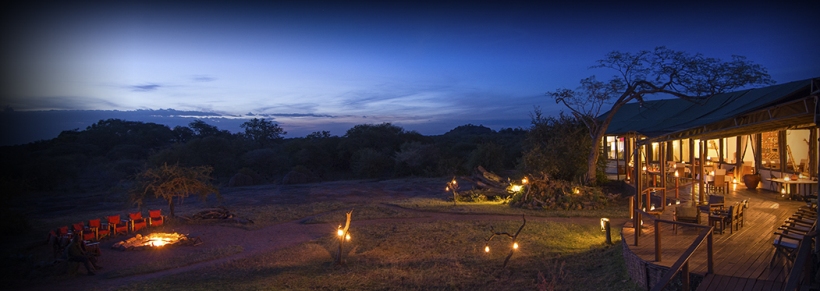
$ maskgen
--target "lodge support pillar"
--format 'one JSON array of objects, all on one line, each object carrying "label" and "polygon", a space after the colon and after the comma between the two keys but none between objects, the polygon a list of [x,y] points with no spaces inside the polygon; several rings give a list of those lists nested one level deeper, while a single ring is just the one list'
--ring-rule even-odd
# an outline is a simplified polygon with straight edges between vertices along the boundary
[{"label": "lodge support pillar", "polygon": [[742,140],[741,136],[737,136],[736,139],[736,148],[734,156],[735,161],[734,176],[738,181],[742,181],[742,165],[743,163],[741,153],[742,150],[741,145]]},{"label": "lodge support pillar", "polygon": [[697,201],[699,205],[703,200],[704,202],[705,194],[704,196],[705,190],[705,158],[706,144],[705,140],[700,140],[698,145],[699,149],[699,158],[698,156],[699,164],[699,181],[698,183],[699,187],[699,191]]}]

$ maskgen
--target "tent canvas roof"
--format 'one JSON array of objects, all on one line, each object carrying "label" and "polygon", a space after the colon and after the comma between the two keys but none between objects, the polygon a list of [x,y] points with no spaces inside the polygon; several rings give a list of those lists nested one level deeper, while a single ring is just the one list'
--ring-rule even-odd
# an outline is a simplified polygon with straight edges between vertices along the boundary
[{"label": "tent canvas roof", "polygon": [[[809,97],[813,79],[807,79],[761,88],[745,90],[715,95],[699,103],[692,102],[677,98],[649,101],[645,101],[642,106],[637,102],[624,105],[616,113],[607,130],[607,135],[620,135],[632,132],[636,132],[651,139],[660,138],[675,133],[677,139],[704,133],[703,128],[713,124],[722,123],[757,111],[775,108],[784,104]],[[802,110],[797,110],[802,112],[789,115],[800,115],[802,119],[790,121],[799,123],[812,122],[813,114],[807,114]],[[771,123],[771,127],[782,127],[782,124]],[[598,117],[603,118],[608,112]],[[813,105],[808,113],[814,110]]]}]

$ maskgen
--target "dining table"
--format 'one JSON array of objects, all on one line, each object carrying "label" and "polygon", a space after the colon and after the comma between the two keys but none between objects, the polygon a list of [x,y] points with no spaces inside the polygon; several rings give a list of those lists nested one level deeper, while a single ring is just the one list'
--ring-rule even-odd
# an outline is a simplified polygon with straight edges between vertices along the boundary
[{"label": "dining table", "polygon": [[797,199],[802,200],[809,196],[815,195],[814,192],[816,192],[817,186],[818,181],[813,179],[805,178],[792,179],[776,178],[770,178],[766,180],[771,182],[778,183],[784,191],[786,195],[788,195],[790,199]]}]

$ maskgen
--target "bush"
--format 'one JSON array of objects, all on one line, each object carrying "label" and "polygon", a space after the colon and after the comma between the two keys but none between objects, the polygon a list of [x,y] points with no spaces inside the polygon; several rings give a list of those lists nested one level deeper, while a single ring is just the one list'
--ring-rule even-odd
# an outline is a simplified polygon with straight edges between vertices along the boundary
[{"label": "bush", "polygon": [[392,175],[392,173],[394,162],[392,158],[388,155],[370,148],[364,148],[355,152],[351,158],[351,169],[357,177],[366,178],[388,177]]}]

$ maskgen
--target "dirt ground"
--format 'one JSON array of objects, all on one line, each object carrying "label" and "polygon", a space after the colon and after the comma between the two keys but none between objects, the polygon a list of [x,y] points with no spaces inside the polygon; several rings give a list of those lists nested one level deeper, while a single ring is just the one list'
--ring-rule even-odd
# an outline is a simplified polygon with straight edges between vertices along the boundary
[{"label": "dirt ground", "polygon": [[[22,290],[112,290],[130,283],[145,281],[177,274],[195,271],[237,260],[283,249],[321,238],[336,229],[336,225],[316,223],[307,224],[302,222],[311,217],[304,218],[252,230],[223,224],[178,224],[162,227],[157,232],[167,231],[180,233],[201,238],[202,244],[195,246],[172,246],[161,250],[123,251],[111,249],[112,244],[127,238],[123,236],[104,240],[100,244],[103,254],[98,263],[104,267],[94,276],[88,276],[81,266],[74,276],[63,275],[47,280],[30,280]],[[269,203],[295,204],[322,201],[340,201],[356,204],[380,204],[400,199],[416,197],[439,197],[445,200],[448,194],[442,190],[444,183],[441,179],[401,179],[381,181],[344,181],[290,186],[268,185],[222,190],[222,205],[231,207]],[[223,249],[232,246],[241,246],[242,251],[229,256],[172,269],[151,273],[113,278],[106,276],[128,268],[136,262],[147,262],[190,253],[195,254],[208,249]],[[419,211],[417,216],[410,218],[385,218],[362,221],[356,220],[357,225],[369,225],[396,221],[431,222],[442,220],[519,220],[521,216],[489,215],[465,215]],[[76,203],[74,207],[64,207],[40,205],[40,219],[47,219],[47,214],[52,216],[100,211],[122,208],[122,202],[116,202]],[[178,214],[191,213],[221,204],[213,199],[204,202],[194,198],[190,198],[177,208]],[[599,224],[598,218],[544,218],[535,217],[527,219],[548,221]],[[31,251],[48,253],[52,250],[47,246],[38,246]],[[156,204],[148,207],[161,207],[167,211],[167,205]]]}]

